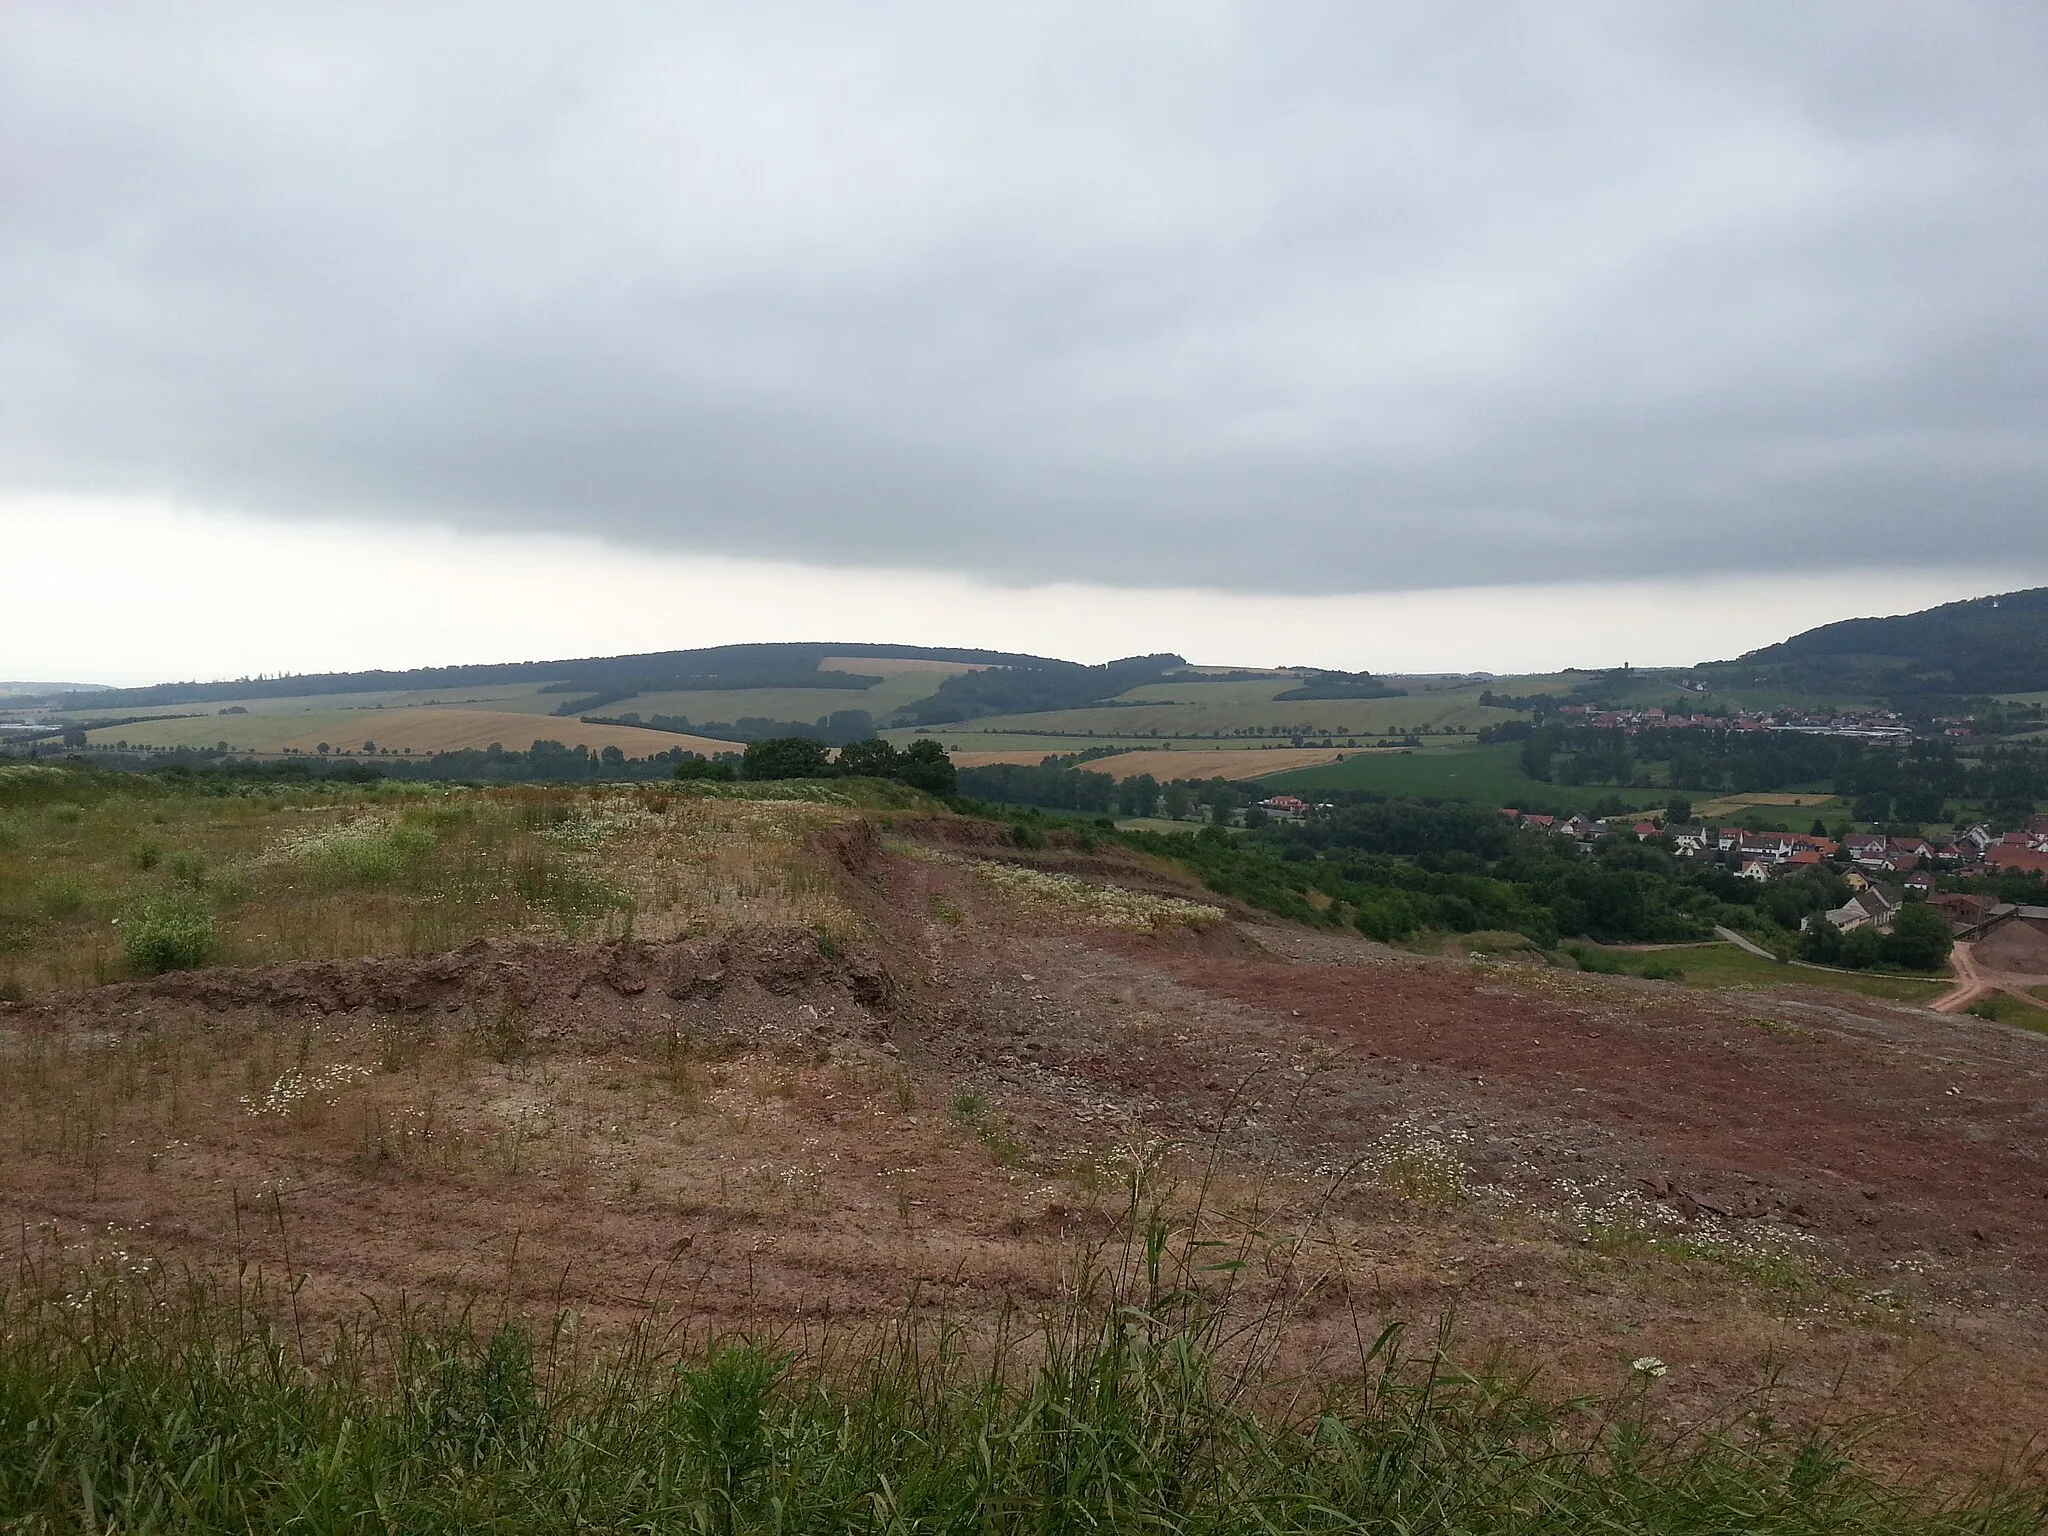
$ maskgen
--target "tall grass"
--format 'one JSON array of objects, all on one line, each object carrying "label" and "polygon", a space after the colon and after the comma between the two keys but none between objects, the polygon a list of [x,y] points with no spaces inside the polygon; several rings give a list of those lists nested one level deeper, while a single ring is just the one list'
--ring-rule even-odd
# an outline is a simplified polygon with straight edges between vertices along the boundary
[{"label": "tall grass", "polygon": [[909,1314],[877,1340],[699,1336],[646,1324],[608,1352],[582,1348],[569,1318],[536,1336],[517,1320],[486,1328],[399,1312],[367,1316],[318,1344],[259,1293],[120,1278],[13,1294],[0,1317],[0,1524],[14,1531],[371,1531],[1004,1532],[1801,1533],[2023,1533],[2041,1528],[2040,1498],[1989,1488],[1945,1501],[1868,1478],[1827,1439],[1670,1433],[1652,1426],[1645,1381],[1605,1401],[1545,1402],[1502,1373],[1457,1370],[1439,1348],[1406,1352],[1395,1329],[1361,1342],[1346,1378],[1312,1393],[1275,1372],[1282,1308],[1245,1313],[1231,1303],[1235,1255],[1193,1242],[1173,1250],[1156,1215],[1044,1316],[979,1348]]}]

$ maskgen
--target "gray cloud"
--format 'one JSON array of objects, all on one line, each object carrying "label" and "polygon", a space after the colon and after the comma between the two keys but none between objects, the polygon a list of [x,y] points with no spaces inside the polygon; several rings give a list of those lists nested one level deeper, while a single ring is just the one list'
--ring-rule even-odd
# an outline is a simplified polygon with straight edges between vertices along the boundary
[{"label": "gray cloud", "polygon": [[2048,567],[2048,18],[2029,5],[1190,5],[542,7],[104,7],[50,2],[0,11],[0,489],[164,494],[278,515],[450,520],[472,528],[576,530],[662,547],[979,572],[1298,591],[1915,561]]}]

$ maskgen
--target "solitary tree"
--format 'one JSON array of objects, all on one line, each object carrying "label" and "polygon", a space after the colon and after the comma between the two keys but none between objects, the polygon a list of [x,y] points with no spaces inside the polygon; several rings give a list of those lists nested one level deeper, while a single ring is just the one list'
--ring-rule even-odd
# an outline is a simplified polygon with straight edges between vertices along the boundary
[{"label": "solitary tree", "polygon": [[906,784],[929,793],[944,796],[953,794],[957,787],[957,771],[942,743],[935,738],[921,737],[911,743],[904,753],[896,773]]},{"label": "solitary tree", "polygon": [[1903,968],[1925,971],[1937,971],[1946,963],[1952,948],[1952,935],[1949,923],[1938,910],[1924,902],[1914,901],[1908,903],[1895,918],[1892,932],[1886,937],[1885,958]]}]

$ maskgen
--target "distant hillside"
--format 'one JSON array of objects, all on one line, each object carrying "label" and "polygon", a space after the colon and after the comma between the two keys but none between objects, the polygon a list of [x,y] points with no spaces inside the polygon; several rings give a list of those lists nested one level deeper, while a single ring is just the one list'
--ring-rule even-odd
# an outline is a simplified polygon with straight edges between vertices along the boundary
[{"label": "distant hillside", "polygon": [[[621,656],[283,676],[215,682],[177,682],[135,688],[95,690],[91,702],[94,709],[463,687],[526,682],[549,685],[551,691],[585,694],[584,708],[642,693],[669,690],[731,690],[770,687],[861,687],[829,673],[821,682],[818,663],[826,657],[926,660],[1031,668],[1073,666],[1029,655],[984,650],[877,644],[808,642],[748,644]],[[65,702],[53,694],[41,702]]]},{"label": "distant hillside", "polygon": [[1974,695],[2048,691],[2048,587],[1951,603],[1908,615],[1848,620],[1823,626],[1747,654],[1728,666],[1769,667],[1774,680],[1822,689],[1892,696],[1937,694]]},{"label": "distant hillside", "polygon": [[67,682],[12,680],[0,682],[0,698],[13,699],[63,693],[88,693],[101,694],[108,691],[105,685]]},{"label": "distant hillside", "polygon": [[945,680],[929,698],[905,709],[902,716],[913,725],[940,725],[989,716],[1080,708],[1110,700],[1136,687],[1152,683],[1188,666],[1182,656],[1160,653],[1089,666],[1063,661],[1025,662],[1016,669],[964,673]]}]

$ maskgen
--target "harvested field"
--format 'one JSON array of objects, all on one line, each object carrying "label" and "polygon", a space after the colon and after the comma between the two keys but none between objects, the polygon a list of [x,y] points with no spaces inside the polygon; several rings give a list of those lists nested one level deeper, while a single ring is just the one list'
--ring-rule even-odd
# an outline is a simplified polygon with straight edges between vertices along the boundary
[{"label": "harvested field", "polygon": [[[624,726],[595,725],[534,710],[362,706],[294,712],[266,711],[230,716],[208,713],[189,718],[143,721],[97,729],[87,735],[94,746],[109,747],[124,741],[137,748],[158,749],[211,745],[224,740],[235,752],[278,753],[289,749],[312,754],[323,741],[340,751],[360,751],[363,741],[374,741],[378,748],[419,753],[487,748],[494,742],[510,750],[525,751],[537,740],[551,739],[572,747],[581,744],[595,750],[614,745],[633,758],[678,748],[705,754],[740,750],[739,743]],[[542,703],[559,703],[559,696],[543,696]]]},{"label": "harvested field", "polygon": [[1516,961],[1409,957],[1349,935],[1271,923],[1190,885],[1171,868],[1058,833],[1025,850],[992,825],[946,816],[858,818],[822,807],[792,899],[829,903],[838,920],[741,904],[760,872],[709,835],[698,850],[706,899],[665,932],[593,939],[486,938],[443,954],[200,971],[0,1003],[0,1115],[9,1156],[0,1258],[48,1285],[122,1287],[154,1272],[270,1277],[266,1299],[301,1328],[326,1327],[371,1300],[546,1317],[569,1307],[590,1339],[648,1318],[800,1336],[885,1322],[913,1295],[959,1322],[969,1348],[1014,1305],[1029,1311],[1061,1292],[1085,1241],[1113,1232],[1133,1181],[1186,1222],[1198,1198],[1223,1233],[1264,1233],[1254,1292],[1298,1295],[1283,1362],[1315,1379],[1393,1320],[1427,1329],[1455,1309],[1460,1355],[1506,1351],[1553,1391],[1614,1390],[1642,1357],[1669,1364],[1651,1406],[1669,1424],[1695,1424],[1769,1382],[1770,1414],[1792,1425],[1879,1415],[1864,1451],[1887,1469],[1966,1474],[2019,1457],[2048,1415],[2048,1038],[1869,999],[1697,991]]},{"label": "harvested field", "polygon": [[[524,713],[507,713],[435,708],[392,711],[356,717],[352,727],[361,729],[362,737],[335,746],[359,746],[361,740],[374,740],[379,747],[425,753],[488,747],[495,742],[512,751],[527,751],[537,740],[554,740],[570,747],[584,745],[595,751],[616,745],[630,757],[642,757],[679,748],[705,755],[742,750],[740,743],[626,726],[589,724],[576,719]],[[312,752],[320,740],[333,738],[316,731],[299,731],[283,736],[276,749],[290,747],[302,752]]]},{"label": "harvested field", "polygon": [[1163,750],[1130,752],[1083,765],[1089,770],[1107,773],[1119,780],[1148,773],[1163,782],[1173,779],[1221,777],[1234,780],[1247,780],[1364,755],[1363,749],[1301,748],[1282,747],[1233,750]]}]

